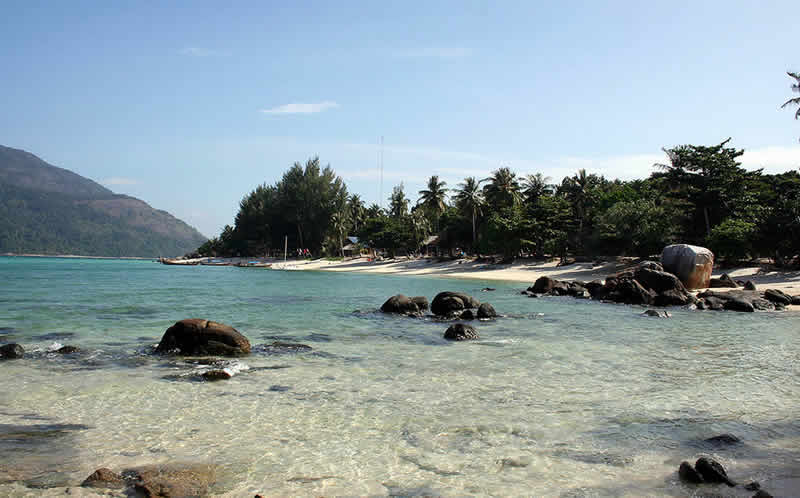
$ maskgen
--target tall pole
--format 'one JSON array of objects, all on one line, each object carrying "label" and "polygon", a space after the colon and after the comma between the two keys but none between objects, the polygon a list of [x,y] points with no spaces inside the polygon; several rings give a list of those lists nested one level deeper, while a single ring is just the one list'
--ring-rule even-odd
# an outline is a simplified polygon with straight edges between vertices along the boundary
[{"label": "tall pole", "polygon": [[284,256],[284,262],[286,262],[287,258],[288,240],[288,236],[285,236]]},{"label": "tall pole", "polygon": [[380,188],[379,192],[380,206],[382,209],[383,205],[383,152],[384,138],[382,135],[380,138],[379,160],[380,178]]}]

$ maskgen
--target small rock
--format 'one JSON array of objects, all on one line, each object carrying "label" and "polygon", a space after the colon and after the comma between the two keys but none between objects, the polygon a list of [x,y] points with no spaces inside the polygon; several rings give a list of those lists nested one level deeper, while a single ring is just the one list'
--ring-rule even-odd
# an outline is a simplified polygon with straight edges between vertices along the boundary
[{"label": "small rock", "polygon": [[755,309],[752,303],[740,298],[731,298],[723,303],[723,308],[726,310],[742,312],[754,312]]},{"label": "small rock", "polygon": [[457,323],[452,325],[445,331],[444,336],[445,339],[458,341],[479,339],[479,336],[475,328],[469,325]]},{"label": "small rock", "polygon": [[20,344],[12,343],[0,346],[0,359],[11,359],[22,358],[24,355],[24,349]]},{"label": "small rock", "polygon": [[114,472],[107,468],[100,468],[85,479],[81,485],[82,487],[105,488],[120,488],[125,487],[125,482],[122,476]]},{"label": "small rock", "polygon": [[425,311],[429,309],[429,303],[427,297],[423,296],[415,296],[410,298],[413,303],[416,304],[420,311]]},{"label": "small rock", "polygon": [[709,287],[714,288],[737,288],[738,284],[726,273],[719,278],[711,278],[710,280]]},{"label": "small rock", "polygon": [[670,318],[671,316],[669,312],[649,309],[640,314],[644,316],[663,318]]},{"label": "small rock", "polygon": [[729,479],[725,470],[718,462],[711,458],[701,457],[695,462],[695,468],[702,477],[705,482],[714,483],[724,483],[731,487],[736,486],[736,483]]},{"label": "small rock", "polygon": [[398,294],[387,299],[381,307],[379,311],[386,313],[397,313],[401,314],[414,315],[420,312],[419,306],[410,298],[402,294]]},{"label": "small rock", "polygon": [[689,462],[685,461],[680,464],[678,472],[679,477],[682,481],[690,483],[697,484],[704,482],[702,477]]},{"label": "small rock", "polygon": [[754,494],[752,498],[774,498],[772,497],[774,496],[767,492],[762,489],[760,489]]},{"label": "small rock", "polygon": [[748,280],[743,286],[745,290],[748,290],[753,291],[757,290],[756,286],[752,281]]},{"label": "small rock", "polygon": [[529,293],[528,296],[530,298],[537,298],[540,296],[534,293]]},{"label": "small rock", "polygon": [[463,311],[459,317],[460,319],[467,320],[474,320],[476,317],[474,312],[470,309],[467,309]]},{"label": "small rock", "polygon": [[497,289],[489,287],[486,287],[480,290],[483,292],[489,292],[494,291]]},{"label": "small rock", "polygon": [[487,303],[483,303],[478,307],[477,314],[477,318],[482,319],[490,318],[494,318],[498,316],[497,312],[491,304]]},{"label": "small rock", "polygon": [[758,491],[761,487],[759,482],[755,481],[748,483],[743,486],[744,489],[750,491]]},{"label": "small rock", "polygon": [[221,369],[216,369],[214,370],[209,370],[203,373],[202,376],[205,380],[211,381],[226,380],[232,378],[233,374],[227,370]]},{"label": "small rock", "polygon": [[56,350],[55,353],[62,354],[70,354],[80,352],[80,350],[77,346],[66,345]]},{"label": "small rock", "polygon": [[722,434],[705,439],[704,442],[719,446],[726,445],[732,445],[736,444],[741,443],[741,439],[733,435],[728,433]]}]

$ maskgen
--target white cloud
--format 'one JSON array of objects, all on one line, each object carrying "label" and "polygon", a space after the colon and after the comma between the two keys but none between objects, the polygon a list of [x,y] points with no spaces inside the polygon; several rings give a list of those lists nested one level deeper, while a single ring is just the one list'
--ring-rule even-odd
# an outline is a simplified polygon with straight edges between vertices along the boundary
[{"label": "white cloud", "polygon": [[743,166],[748,169],[756,169],[764,167],[765,173],[778,173],[800,168],[800,146],[769,146],[747,150],[740,158]]},{"label": "white cloud", "polygon": [[107,186],[135,185],[140,184],[140,181],[131,178],[121,177],[112,177],[101,180],[100,183]]},{"label": "white cloud", "polygon": [[470,56],[472,53],[472,49],[461,47],[423,47],[419,48],[400,50],[393,52],[394,57],[407,58],[462,58]]},{"label": "white cloud", "polygon": [[180,50],[180,54],[193,57],[225,57],[231,55],[227,52],[199,47],[186,47]]},{"label": "white cloud", "polygon": [[324,101],[319,103],[292,103],[283,105],[268,109],[262,109],[261,112],[268,114],[309,114],[322,112],[326,110],[339,107],[338,103],[331,101]]}]

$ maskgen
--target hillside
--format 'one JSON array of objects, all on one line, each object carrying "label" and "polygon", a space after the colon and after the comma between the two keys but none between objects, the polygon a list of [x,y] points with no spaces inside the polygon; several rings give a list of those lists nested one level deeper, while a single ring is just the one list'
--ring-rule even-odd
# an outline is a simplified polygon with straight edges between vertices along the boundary
[{"label": "hillside", "polygon": [[68,170],[53,166],[26,151],[0,146],[0,253],[71,254],[114,257],[129,256],[151,257],[181,255],[194,250],[207,239],[198,231],[165,211],[154,209],[143,201],[126,195],[118,195],[95,182]]}]

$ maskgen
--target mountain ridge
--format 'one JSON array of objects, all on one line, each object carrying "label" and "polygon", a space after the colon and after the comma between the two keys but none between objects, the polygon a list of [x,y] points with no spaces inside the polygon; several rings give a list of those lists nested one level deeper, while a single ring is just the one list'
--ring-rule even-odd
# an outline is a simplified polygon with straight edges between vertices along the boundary
[{"label": "mountain ridge", "polygon": [[30,152],[0,145],[0,253],[29,254],[68,254],[111,257],[148,257],[181,255],[193,251],[207,239],[194,228],[164,210],[155,209],[143,200],[123,194],[117,194],[96,182],[71,171],[50,164]]}]

